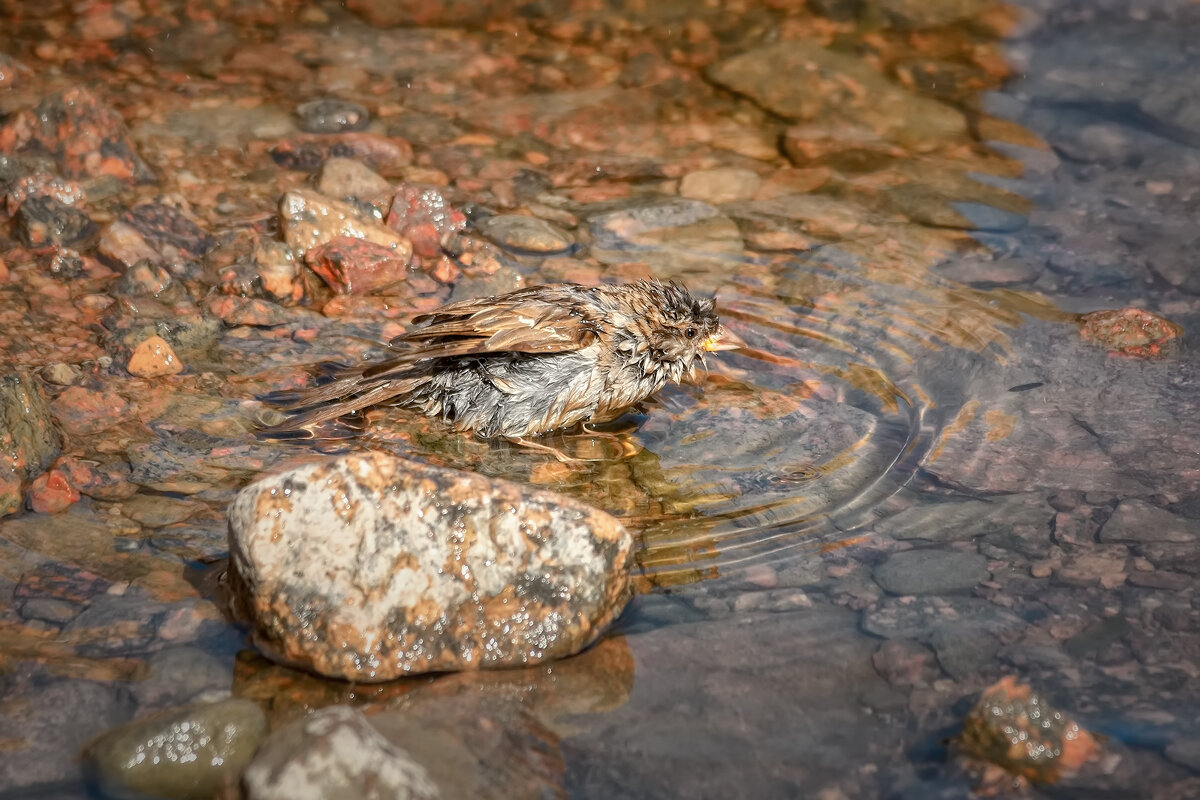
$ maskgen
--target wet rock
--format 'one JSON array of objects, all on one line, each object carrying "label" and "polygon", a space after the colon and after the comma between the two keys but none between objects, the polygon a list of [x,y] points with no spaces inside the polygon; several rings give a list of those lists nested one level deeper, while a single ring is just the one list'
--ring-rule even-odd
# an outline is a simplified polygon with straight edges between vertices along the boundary
[{"label": "wet rock", "polygon": [[487,219],[480,225],[480,229],[487,237],[498,245],[514,251],[545,255],[567,252],[575,243],[568,234],[554,225],[538,218],[522,215],[496,215]]},{"label": "wet rock", "polygon": [[412,162],[412,149],[408,142],[402,139],[385,137],[365,132],[348,132],[333,135],[305,134],[275,145],[270,152],[273,160],[283,168],[308,172],[316,171],[329,157],[336,156],[350,158],[362,161],[386,176],[397,176]]},{"label": "wet rock", "polygon": [[79,386],[71,386],[50,402],[50,409],[64,432],[71,436],[87,436],[109,428],[129,417],[134,406],[112,389],[95,390]]},{"label": "wet rock", "polygon": [[1180,543],[1193,542],[1200,538],[1200,521],[1186,518],[1133,498],[1120,501],[1112,515],[1100,530],[1099,540],[1106,543],[1121,542],[1145,543],[1150,542],[1169,542]]},{"label": "wet rock", "polygon": [[165,268],[148,259],[143,259],[130,266],[111,287],[110,292],[115,295],[121,295],[133,297],[152,297],[167,303],[177,302],[186,296],[186,291]]},{"label": "wet rock", "polygon": [[299,266],[292,250],[282,242],[262,241],[255,247],[253,261],[262,289],[270,299],[286,304],[293,304],[301,301],[305,295],[304,281],[299,279]]},{"label": "wet rock", "polygon": [[28,199],[36,197],[49,197],[64,205],[82,209],[86,207],[86,195],[82,187],[78,182],[65,179],[47,172],[36,172],[32,174],[24,175],[9,183],[4,182],[4,176],[0,172],[0,192],[3,196],[7,212],[10,216],[16,214],[22,204]]},{"label": "wet rock", "polygon": [[40,195],[26,199],[21,205],[14,219],[14,231],[19,241],[27,247],[38,248],[53,246],[70,246],[83,244],[96,235],[98,228],[84,212],[47,195]]},{"label": "wet rock", "polygon": [[3,459],[0,469],[0,516],[12,513],[20,507],[21,500],[20,489],[23,481],[32,479],[50,467],[61,451],[62,441],[49,407],[36,380],[27,372],[20,371],[0,378],[0,455]]},{"label": "wet rock", "polygon": [[1200,737],[1194,736],[1187,736],[1168,743],[1165,748],[1164,754],[1169,760],[1200,774]]},{"label": "wet rock", "polygon": [[294,323],[315,316],[314,312],[304,309],[286,308],[274,302],[259,298],[248,298],[229,295],[210,295],[204,302],[205,309],[225,323],[232,326],[243,325],[262,327],[274,327]]},{"label": "wet rock", "polygon": [[389,182],[366,165],[353,159],[335,157],[327,159],[322,165],[316,181],[317,189],[324,195],[345,200],[351,198],[375,204],[386,210],[386,203],[393,189]]},{"label": "wet rock", "polygon": [[158,377],[177,374],[183,371],[183,365],[169,344],[159,336],[150,336],[135,347],[126,365],[126,369],[130,374],[140,377]]},{"label": "wet rock", "polygon": [[0,153],[24,153],[47,154],[56,162],[61,173],[68,178],[82,178],[110,176],[129,182],[149,182],[154,176],[136,152],[121,116],[86,89],[74,88],[47,97],[32,111],[19,112],[0,129]]},{"label": "wet rock", "polygon": [[936,266],[936,271],[947,278],[981,288],[990,288],[998,286],[1008,286],[1032,283],[1044,272],[1043,266],[1024,259],[999,259],[998,260],[957,258]]},{"label": "wet rock", "polygon": [[872,662],[878,674],[892,686],[907,687],[917,685],[929,685],[941,675],[932,653],[929,648],[914,641],[903,639],[894,639],[883,642],[876,650],[872,658]]},{"label": "wet rock", "polygon": [[111,262],[130,268],[140,262],[157,263],[159,254],[147,243],[142,235],[132,226],[119,220],[106,225],[101,234],[97,248],[100,254]]},{"label": "wet rock", "polygon": [[161,203],[144,203],[124,212],[118,221],[132,229],[145,245],[139,252],[149,251],[154,254],[152,260],[156,263],[165,265],[178,275],[181,265],[198,263],[216,244],[216,239],[206,232],[192,219],[178,208]]},{"label": "wet rock", "polygon": [[588,231],[592,240],[590,253],[603,263],[618,263],[636,259],[648,263],[657,273],[668,276],[693,269],[711,270],[715,259],[743,256],[744,244],[737,225],[712,205],[682,198],[659,199],[655,198],[620,210],[593,215],[588,220]]},{"label": "wet rock", "polygon": [[900,540],[919,540],[941,542],[966,540],[989,534],[996,535],[1017,527],[1033,529],[1041,533],[1044,540],[1052,513],[1044,504],[1038,495],[1017,495],[1009,497],[996,497],[986,500],[958,499],[912,505],[876,524],[876,529],[881,535]]},{"label": "wet rock", "polygon": [[408,259],[403,254],[389,247],[355,238],[341,236],[310,249],[305,255],[306,264],[332,289],[339,294],[370,294],[406,280],[408,270]]},{"label": "wet rock", "polygon": [[242,779],[248,800],[321,800],[328,798],[395,798],[399,800],[434,800],[443,796],[422,766],[376,731],[361,712],[348,706],[332,706],[320,710],[277,731],[267,740],[245,772]]},{"label": "wet rock", "polygon": [[713,65],[708,71],[709,78],[719,84],[749,97],[768,110],[792,120],[801,121],[832,117],[860,125],[891,142],[895,142],[916,152],[928,152],[951,143],[964,142],[967,137],[965,120],[959,112],[949,106],[904,90],[857,57],[832,51],[808,41],[788,41],[757,48]]},{"label": "wet rock", "polygon": [[389,227],[398,232],[412,242],[414,252],[424,258],[432,258],[441,255],[444,240],[466,227],[466,217],[452,206],[439,189],[405,184],[397,188],[390,207],[386,222]]},{"label": "wet rock", "polygon": [[[592,641],[623,607],[627,598],[632,539],[613,518],[571,500],[464,473],[424,466],[376,453],[303,467],[259,482],[241,492],[230,509],[231,572],[240,612],[254,621],[256,641],[273,657],[329,676],[371,682],[427,671],[464,670],[526,665],[575,653]],[[331,507],[331,491],[343,499]]]},{"label": "wet rock", "polygon": [[1183,329],[1178,325],[1160,316],[1138,308],[1127,308],[1118,310],[1101,310],[1082,315],[1080,319],[1082,339],[1087,342],[1093,342],[1112,353],[1141,358],[1157,358],[1172,352],[1183,334]]},{"label": "wet rock", "polygon": [[128,464],[120,460],[103,462],[91,461],[69,456],[65,456],[55,461],[55,468],[65,473],[70,483],[77,488],[80,493],[100,500],[112,501],[125,499],[137,491],[137,486],[130,482],[130,469]]},{"label": "wet rock", "polygon": [[34,479],[30,484],[28,496],[28,505],[33,512],[57,514],[62,512],[80,500],[80,492],[70,483],[69,473],[52,468]]},{"label": "wet rock", "polygon": [[340,237],[349,237],[359,239],[388,248],[400,259],[406,262],[411,258],[413,246],[407,239],[380,223],[365,216],[353,205],[327,197],[311,190],[299,189],[285,193],[280,202],[280,224],[287,244],[298,254],[306,254],[309,250]]},{"label": "wet rock", "polygon": [[82,372],[78,366],[61,362],[57,362],[44,368],[40,374],[47,383],[58,386],[70,386],[82,377]]},{"label": "wet rock", "polygon": [[975,629],[999,635],[1008,635],[1025,627],[1025,623],[1013,613],[986,601],[973,598],[952,596],[944,598],[920,598],[915,601],[896,598],[885,599],[874,609],[863,614],[862,627],[868,633],[888,639],[903,638],[928,643],[933,632],[944,631],[952,633],[966,629]]},{"label": "wet rock", "polygon": [[356,103],[333,98],[305,102],[296,109],[301,129],[309,133],[326,134],[333,134],[351,131],[362,131],[370,125],[371,115],[366,108]]},{"label": "wet rock", "polygon": [[193,704],[157,713],[137,720],[103,734],[88,745],[85,754],[89,767],[106,795],[137,793],[153,797],[203,800],[210,798],[245,766],[268,732],[266,717],[256,704],[248,700],[232,699],[219,702]]},{"label": "wet rock", "polygon": [[206,314],[193,313],[189,307],[186,311],[168,310],[169,317],[147,322],[137,319],[120,321],[114,325],[117,343],[123,349],[120,356],[124,356],[148,338],[156,336],[166,341],[176,353],[186,356],[204,358],[209,356],[217,344],[222,328],[220,321],[214,317]]},{"label": "wet rock", "polygon": [[966,591],[988,578],[987,560],[981,554],[947,550],[917,549],[894,553],[873,571],[873,576],[883,589],[895,595],[934,595]]},{"label": "wet rock", "polygon": [[6,694],[0,714],[0,739],[8,743],[8,749],[0,763],[0,785],[13,789],[68,780],[79,780],[79,767],[74,758],[80,747],[93,735],[127,721],[133,713],[133,702],[127,691],[107,683],[85,680],[51,679],[16,686]]},{"label": "wet rock", "polygon": [[[1013,676],[1007,676],[986,689],[964,721],[963,731],[956,741],[957,748],[968,757],[998,768],[1011,777],[1043,784],[1056,782],[1099,756],[1099,748],[1094,738],[1076,722],[1052,707],[1028,685],[1019,684]],[[1004,780],[1003,776],[983,774],[982,782],[998,784]]]},{"label": "wet rock", "polygon": [[679,194],[683,197],[717,205],[725,203],[752,199],[762,184],[761,178],[751,170],[732,168],[719,168],[692,172],[685,175],[680,182]]},{"label": "wet rock", "polygon": [[444,687],[431,686],[406,695],[369,720],[379,732],[421,764],[443,797],[506,798],[565,798],[565,767],[557,733],[547,721],[619,708],[627,700],[632,679],[632,660],[623,646],[625,658],[602,659],[590,669],[606,671],[601,677],[576,662],[596,652],[594,648],[581,656],[554,666],[555,682],[546,682],[538,676],[523,677],[524,670],[504,673],[466,673],[449,677]]},{"label": "wet rock", "polygon": [[141,709],[165,708],[191,702],[204,693],[228,692],[230,681],[228,663],[199,648],[188,646],[166,648],[151,655],[146,663],[147,676],[130,687]]}]

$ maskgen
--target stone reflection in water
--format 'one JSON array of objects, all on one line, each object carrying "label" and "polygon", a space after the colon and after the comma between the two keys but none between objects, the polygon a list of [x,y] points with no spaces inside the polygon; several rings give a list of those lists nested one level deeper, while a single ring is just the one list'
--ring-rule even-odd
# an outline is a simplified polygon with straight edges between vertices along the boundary
[{"label": "stone reflection in water", "polygon": [[[326,709],[346,719],[384,750],[401,753],[434,786],[441,797],[528,798],[565,796],[562,739],[576,732],[590,714],[601,717],[623,706],[629,698],[634,678],[634,659],[623,636],[607,637],[579,655],[542,667],[486,673],[461,673],[433,678],[416,678],[364,687],[319,680],[248,654],[240,656],[234,694],[266,703],[274,734],[250,768],[252,796],[277,797],[284,787],[269,776],[285,763],[300,768],[324,748],[320,735],[306,733],[305,719],[316,709]],[[330,797],[381,765],[374,763],[357,777],[350,770],[314,775],[307,793],[288,797]],[[345,765],[359,764],[355,754],[346,754]]]}]

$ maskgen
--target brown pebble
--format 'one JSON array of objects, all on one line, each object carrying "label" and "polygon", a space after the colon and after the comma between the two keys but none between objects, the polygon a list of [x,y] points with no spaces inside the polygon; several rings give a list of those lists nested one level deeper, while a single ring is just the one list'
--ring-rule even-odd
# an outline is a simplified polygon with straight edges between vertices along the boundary
[{"label": "brown pebble", "polygon": [[178,374],[183,370],[183,365],[169,344],[159,336],[151,336],[139,344],[134,350],[129,360],[126,368],[129,373],[139,377],[155,377]]}]

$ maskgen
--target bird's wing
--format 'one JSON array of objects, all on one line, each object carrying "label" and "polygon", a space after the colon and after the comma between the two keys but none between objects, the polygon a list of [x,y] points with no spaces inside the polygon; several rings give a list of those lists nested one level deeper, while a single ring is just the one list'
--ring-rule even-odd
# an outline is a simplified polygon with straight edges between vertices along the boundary
[{"label": "bird's wing", "polygon": [[415,320],[429,323],[393,339],[392,346],[407,347],[367,372],[370,377],[400,365],[431,358],[506,352],[553,353],[582,349],[594,341],[597,335],[596,320],[581,303],[566,301],[570,296],[546,298],[544,290],[540,299],[530,293],[516,293],[498,298],[486,298],[451,304]]}]

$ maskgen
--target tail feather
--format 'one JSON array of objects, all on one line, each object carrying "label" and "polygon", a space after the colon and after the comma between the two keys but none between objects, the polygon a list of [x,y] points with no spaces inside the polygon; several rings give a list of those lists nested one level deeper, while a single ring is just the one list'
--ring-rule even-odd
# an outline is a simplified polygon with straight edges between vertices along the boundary
[{"label": "tail feather", "polygon": [[364,381],[361,374],[342,378],[299,394],[293,403],[283,410],[296,412],[281,422],[268,428],[268,433],[282,433],[312,428],[330,420],[347,415],[371,406],[407,396],[427,380],[427,376],[396,377],[381,381],[377,380]]}]

